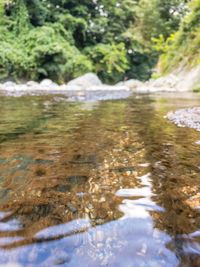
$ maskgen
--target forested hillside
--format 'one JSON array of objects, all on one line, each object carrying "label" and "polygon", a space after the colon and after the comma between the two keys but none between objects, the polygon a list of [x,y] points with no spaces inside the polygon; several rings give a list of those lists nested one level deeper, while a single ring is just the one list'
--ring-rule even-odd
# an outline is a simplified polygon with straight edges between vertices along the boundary
[{"label": "forested hillside", "polygon": [[[113,83],[123,79],[134,78],[145,80],[149,78],[160,54],[164,52],[158,45],[162,46],[168,37],[176,36],[179,41],[174,41],[180,43],[186,37],[189,42],[196,33],[196,26],[199,20],[199,0],[192,1],[193,15],[189,14],[182,24],[181,33],[171,35],[178,30],[181,21],[187,11],[186,0],[71,0],[1,0],[0,5],[0,80],[11,78],[20,81],[31,79],[40,80],[47,77],[57,82],[62,83],[90,71],[96,72],[104,82]],[[168,62],[173,54],[165,44],[164,57],[160,62],[164,70],[169,69]],[[196,45],[198,47],[199,41],[197,36]],[[193,26],[194,31],[190,31]]]},{"label": "forested hillside", "polygon": [[165,43],[157,41],[158,49],[159,45],[163,54],[161,56],[159,62],[159,66],[161,73],[168,73],[178,67],[185,68],[190,68],[194,67],[200,63],[200,0],[194,0],[189,3],[189,11],[186,15],[181,23],[180,28],[177,32],[169,37]]}]

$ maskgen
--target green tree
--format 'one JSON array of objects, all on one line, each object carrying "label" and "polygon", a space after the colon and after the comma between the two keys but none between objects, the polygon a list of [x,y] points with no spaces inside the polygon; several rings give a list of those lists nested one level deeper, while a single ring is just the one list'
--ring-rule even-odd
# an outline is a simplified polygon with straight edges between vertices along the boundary
[{"label": "green tree", "polygon": [[189,4],[189,11],[184,18],[182,22],[178,31],[173,35],[171,35],[163,45],[165,47],[159,61],[158,65],[161,73],[167,73],[178,67],[181,62],[183,68],[184,65],[188,67],[192,67],[200,64],[200,0],[192,0]]},{"label": "green tree", "polygon": [[126,55],[126,52],[125,47],[123,43],[116,44],[112,43],[113,44],[99,44],[95,46],[89,48],[88,47],[86,52],[94,63],[95,71],[103,80],[109,83],[115,82],[120,80],[122,79],[125,72],[129,67],[128,62]]},{"label": "green tree", "polygon": [[16,79],[41,79],[47,77],[59,82],[63,82],[89,71],[96,71],[104,81],[113,83],[125,78],[137,78],[143,80],[150,78],[152,68],[155,64],[159,54],[154,48],[152,38],[159,38],[160,34],[163,34],[164,41],[173,32],[177,29],[178,26],[185,9],[185,0],[93,0],[17,0],[7,0],[1,1],[0,8],[1,15],[0,20],[0,77],[5,78],[12,77]]},{"label": "green tree", "polygon": [[152,38],[157,38],[162,34],[165,40],[174,32],[176,32],[185,13],[187,9],[186,4],[187,0],[154,0],[150,1],[146,0],[141,0],[137,8],[137,15],[135,24],[133,29],[133,33],[138,41],[143,44],[144,44],[146,48],[152,49]]}]

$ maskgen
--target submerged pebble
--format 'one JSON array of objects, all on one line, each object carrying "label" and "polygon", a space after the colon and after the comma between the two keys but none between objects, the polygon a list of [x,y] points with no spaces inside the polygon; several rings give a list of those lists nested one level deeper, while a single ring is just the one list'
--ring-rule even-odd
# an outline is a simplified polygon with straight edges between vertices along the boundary
[{"label": "submerged pebble", "polygon": [[67,206],[72,213],[76,213],[78,210],[77,209],[72,203],[68,202],[67,205]]}]

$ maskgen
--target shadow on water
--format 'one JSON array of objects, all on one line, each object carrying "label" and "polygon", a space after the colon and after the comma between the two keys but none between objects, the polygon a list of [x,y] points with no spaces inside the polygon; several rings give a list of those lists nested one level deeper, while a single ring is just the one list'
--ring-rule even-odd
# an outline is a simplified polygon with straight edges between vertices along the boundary
[{"label": "shadow on water", "polygon": [[0,105],[5,107],[4,118],[0,120],[0,133],[15,133],[17,128],[23,129],[23,135],[16,135],[15,141],[8,138],[0,145],[0,200],[0,266],[7,264],[17,264],[17,266],[67,266],[74,267],[83,266],[87,267],[100,266],[118,267],[163,266],[198,266],[199,254],[199,240],[198,183],[198,163],[199,147],[193,143],[199,138],[198,133],[185,129],[180,129],[163,119],[168,110],[177,108],[177,104],[182,105],[193,105],[194,101],[170,99],[163,97],[153,98],[148,96],[136,97],[125,100],[83,103],[67,103],[63,98],[47,97],[26,97],[13,100],[9,98],[1,99],[6,105]]}]

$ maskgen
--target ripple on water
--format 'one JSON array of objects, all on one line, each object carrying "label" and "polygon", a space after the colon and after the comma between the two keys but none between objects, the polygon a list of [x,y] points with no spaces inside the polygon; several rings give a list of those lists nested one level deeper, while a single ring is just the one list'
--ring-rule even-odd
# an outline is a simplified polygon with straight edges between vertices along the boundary
[{"label": "ripple on water", "polygon": [[[119,205],[119,208],[121,212],[123,212],[125,217],[143,218],[147,217],[151,218],[149,211],[157,211],[161,212],[165,210],[164,209],[156,204],[156,203],[152,201],[151,197],[154,196],[153,191],[152,193],[151,174],[149,173],[138,178],[141,187],[143,184],[143,187],[126,189],[121,189],[116,192],[116,195],[120,197],[124,198],[121,205]],[[128,198],[133,198],[131,197],[138,198],[133,200],[131,199],[125,199]]]}]

